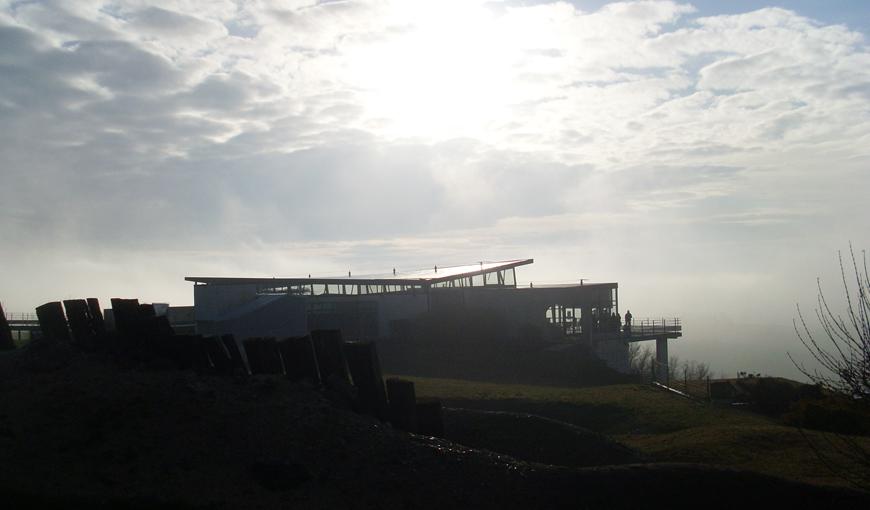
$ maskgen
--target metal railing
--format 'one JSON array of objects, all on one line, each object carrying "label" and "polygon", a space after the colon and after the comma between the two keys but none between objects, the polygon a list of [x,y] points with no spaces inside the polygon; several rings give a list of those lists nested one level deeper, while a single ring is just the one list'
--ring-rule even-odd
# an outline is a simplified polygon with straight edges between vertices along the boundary
[{"label": "metal railing", "polygon": [[8,322],[14,322],[19,323],[32,322],[38,322],[38,316],[34,313],[23,313],[9,312],[4,314]]},{"label": "metal railing", "polygon": [[675,366],[671,366],[667,363],[662,363],[654,359],[650,359],[648,365],[642,366],[635,372],[643,383],[655,385],[684,395],[696,401],[710,402],[711,396],[710,386],[711,380],[709,376],[704,376],[700,378],[692,377],[685,371]]},{"label": "metal railing", "polygon": [[632,320],[631,324],[623,326],[624,331],[632,336],[650,336],[667,334],[672,333],[682,333],[681,319],[677,318],[659,318],[655,319],[645,318],[643,319],[636,319]]}]

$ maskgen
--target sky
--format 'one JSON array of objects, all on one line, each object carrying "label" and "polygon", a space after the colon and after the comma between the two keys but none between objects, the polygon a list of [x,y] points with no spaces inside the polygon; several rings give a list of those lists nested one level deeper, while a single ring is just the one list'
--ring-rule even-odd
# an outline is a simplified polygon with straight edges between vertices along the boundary
[{"label": "sky", "polygon": [[870,189],[870,1],[729,2],[479,1],[138,0],[0,1],[0,299],[6,312],[27,312],[43,302],[80,297],[138,297],[144,301],[192,304],[192,288],[183,276],[279,276],[360,274],[529,257],[537,262],[517,274],[520,282],[618,281],[621,306],[636,317],[681,316],[686,336],[672,343],[671,354],[710,363],[717,375],[742,370],[794,377],[798,373],[785,353],[806,358],[792,328],[797,304],[812,315],[818,282],[833,301],[842,294],[837,251],[870,248],[867,194]]}]

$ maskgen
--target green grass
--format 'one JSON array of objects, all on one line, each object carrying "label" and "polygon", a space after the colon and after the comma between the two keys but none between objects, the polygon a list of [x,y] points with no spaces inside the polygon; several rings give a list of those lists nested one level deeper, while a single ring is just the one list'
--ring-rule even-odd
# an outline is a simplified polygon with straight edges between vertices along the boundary
[{"label": "green grass", "polygon": [[[440,398],[449,406],[526,411],[558,419],[605,434],[626,445],[635,448],[659,461],[694,462],[744,469],[806,482],[833,485],[846,485],[845,481],[833,474],[817,456],[798,429],[783,425],[776,420],[740,409],[700,404],[642,385],[621,385],[579,388],[501,384],[454,380],[410,377],[415,383],[417,396]],[[821,443],[824,437],[821,433],[809,432],[809,437]],[[859,438],[869,452],[870,438]]]},{"label": "green grass", "polygon": [[[694,427],[721,425],[765,425],[773,423],[770,419],[749,413],[726,408],[714,408],[671,395],[646,385],[619,385],[579,388],[499,384],[445,379],[413,378],[418,396],[439,398],[448,401],[521,401],[538,404],[560,404],[578,408],[576,419],[569,420],[577,425],[610,435],[619,435],[637,433],[661,433],[672,432]],[[620,420],[601,420],[597,414],[608,413],[619,415]]]}]

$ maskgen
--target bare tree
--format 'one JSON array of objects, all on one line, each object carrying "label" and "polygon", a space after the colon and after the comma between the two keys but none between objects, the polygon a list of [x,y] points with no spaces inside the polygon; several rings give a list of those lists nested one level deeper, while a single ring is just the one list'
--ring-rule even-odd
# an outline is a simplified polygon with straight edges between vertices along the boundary
[{"label": "bare tree", "polygon": [[[814,383],[835,394],[845,396],[853,405],[870,407],[870,277],[868,271],[866,252],[862,251],[860,266],[850,243],[851,271],[844,263],[842,253],[838,252],[841,276],[846,303],[844,315],[831,309],[817,277],[817,307],[814,311],[821,329],[821,333],[814,333],[809,327],[801,309],[797,306],[798,317],[793,321],[797,337],[818,365],[811,370],[796,362],[789,352],[789,357],[798,369]],[[803,434],[816,454],[833,472],[857,486],[866,489],[870,489],[870,451],[853,437],[843,434],[823,434],[820,439],[812,440],[808,434]]]},{"label": "bare tree", "polygon": [[672,382],[678,380],[679,374],[680,358],[675,355],[671,355],[668,360],[667,371],[668,369],[668,380]]},{"label": "bare tree", "polygon": [[697,380],[704,380],[711,376],[711,372],[710,367],[708,363],[698,362],[695,367],[695,376]]},{"label": "bare tree", "polygon": [[793,321],[798,338],[818,364],[818,368],[810,370],[790,357],[797,368],[812,381],[831,391],[850,396],[857,401],[870,406],[870,278],[868,274],[866,252],[862,252],[862,263],[860,267],[850,244],[850,252],[855,284],[855,290],[850,285],[842,254],[838,255],[846,301],[846,317],[832,311],[822,290],[820,280],[817,278],[818,304],[815,314],[822,329],[822,334],[814,334],[810,329],[798,304],[798,318]]},{"label": "bare tree", "polygon": [[[648,374],[651,370],[651,364],[654,358],[654,351],[648,346],[641,348],[639,342],[630,344],[629,353],[632,372],[641,375]],[[632,348],[634,348],[634,355],[632,358]]]},{"label": "bare tree", "polygon": [[628,342],[628,356],[629,366],[633,372],[637,372],[637,368],[640,356],[641,356],[641,345],[637,342]]}]

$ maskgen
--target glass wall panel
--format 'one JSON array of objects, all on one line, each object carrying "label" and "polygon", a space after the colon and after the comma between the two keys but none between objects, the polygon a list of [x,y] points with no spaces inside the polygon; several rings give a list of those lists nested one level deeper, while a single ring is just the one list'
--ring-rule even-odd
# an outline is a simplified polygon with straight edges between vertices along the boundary
[{"label": "glass wall panel", "polygon": [[505,271],[504,285],[509,286],[516,286],[515,273],[515,268],[510,269]]}]

